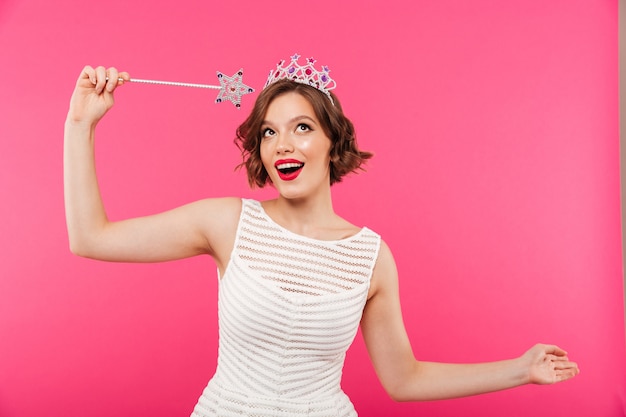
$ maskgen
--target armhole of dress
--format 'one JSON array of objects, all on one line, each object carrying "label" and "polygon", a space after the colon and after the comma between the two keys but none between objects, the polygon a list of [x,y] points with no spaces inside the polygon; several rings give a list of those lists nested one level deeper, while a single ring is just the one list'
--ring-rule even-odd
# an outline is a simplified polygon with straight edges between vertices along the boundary
[{"label": "armhole of dress", "polygon": [[376,266],[378,258],[380,252],[380,248],[382,243],[382,237],[378,234],[372,230],[368,229],[370,233],[372,233],[376,236],[377,240],[376,249],[374,255],[372,259],[372,263],[369,276],[367,288],[369,289],[370,288],[374,270]]},{"label": "armhole of dress", "polygon": [[[234,240],[233,247],[229,256],[229,261],[225,269],[224,276],[226,276],[231,264],[236,252],[240,238],[242,221],[244,217],[246,209],[250,202],[248,199],[242,198],[241,201],[241,210],[237,226],[236,235]],[[221,282],[223,278],[220,273],[219,268],[217,268],[217,274],[218,282]]]}]

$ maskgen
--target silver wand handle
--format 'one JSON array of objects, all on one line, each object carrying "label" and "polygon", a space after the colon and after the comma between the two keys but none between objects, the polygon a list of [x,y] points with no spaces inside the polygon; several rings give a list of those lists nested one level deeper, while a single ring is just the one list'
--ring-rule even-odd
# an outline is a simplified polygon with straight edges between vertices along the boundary
[{"label": "silver wand handle", "polygon": [[190,83],[180,82],[166,81],[154,80],[138,79],[132,78],[128,81],[136,83],[167,85],[183,87],[199,88],[214,89],[220,89],[223,87],[218,85],[213,85]]},{"label": "silver wand handle", "polygon": [[[215,102],[220,103],[224,101],[231,101],[235,107],[240,108],[241,96],[254,92],[254,89],[242,83],[243,69],[241,69],[230,77],[218,71],[217,75],[220,85],[212,85],[192,83],[168,81],[151,80],[131,78],[129,82],[135,83],[154,84],[196,88],[213,89],[220,90]],[[119,82],[125,82],[126,80],[119,78]]]}]

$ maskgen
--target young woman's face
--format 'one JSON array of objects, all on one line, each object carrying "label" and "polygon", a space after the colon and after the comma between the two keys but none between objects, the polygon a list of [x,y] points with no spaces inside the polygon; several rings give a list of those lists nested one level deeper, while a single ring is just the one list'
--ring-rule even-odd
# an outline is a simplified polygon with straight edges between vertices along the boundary
[{"label": "young woman's face", "polygon": [[326,135],[310,103],[301,95],[295,92],[290,92],[281,95],[274,99],[269,106],[261,130],[261,142],[260,149],[261,159],[270,179],[282,196],[289,198],[302,198],[327,189],[330,185],[330,155],[331,141]]}]

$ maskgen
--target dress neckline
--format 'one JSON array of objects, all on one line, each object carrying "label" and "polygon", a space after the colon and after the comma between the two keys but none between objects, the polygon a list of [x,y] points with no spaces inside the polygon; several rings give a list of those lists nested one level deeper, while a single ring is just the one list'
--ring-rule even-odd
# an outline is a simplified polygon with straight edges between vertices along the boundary
[{"label": "dress neckline", "polygon": [[265,210],[261,202],[256,200],[249,200],[258,208],[262,216],[272,224],[278,228],[285,233],[296,237],[302,239],[317,243],[327,244],[340,243],[352,240],[357,237],[363,234],[368,228],[363,226],[360,230],[353,234],[344,238],[338,239],[318,239],[299,234],[290,230],[276,222]]}]

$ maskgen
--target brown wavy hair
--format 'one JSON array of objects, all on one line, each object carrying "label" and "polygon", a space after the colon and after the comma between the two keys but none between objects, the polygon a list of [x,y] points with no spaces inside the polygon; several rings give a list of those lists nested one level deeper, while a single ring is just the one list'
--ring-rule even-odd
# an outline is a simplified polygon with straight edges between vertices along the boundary
[{"label": "brown wavy hair", "polygon": [[251,187],[257,186],[262,189],[270,180],[261,160],[260,147],[262,133],[261,129],[269,106],[276,97],[289,92],[295,92],[303,96],[311,104],[318,119],[326,135],[332,142],[330,153],[330,185],[340,182],[345,175],[363,168],[362,165],[374,155],[369,152],[359,150],[357,145],[354,127],[352,123],[344,114],[340,102],[331,91],[332,103],[324,93],[311,86],[286,79],[282,79],[271,84],[260,93],[249,116],[237,129],[235,143],[241,151],[243,161],[237,168],[245,167],[247,171],[248,181]]}]

